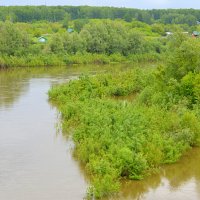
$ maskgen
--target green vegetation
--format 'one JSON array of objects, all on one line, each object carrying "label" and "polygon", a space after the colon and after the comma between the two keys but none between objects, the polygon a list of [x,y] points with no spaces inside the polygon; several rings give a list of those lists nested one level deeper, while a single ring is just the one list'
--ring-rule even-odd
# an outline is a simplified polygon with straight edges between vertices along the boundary
[{"label": "green vegetation", "polygon": [[57,6],[52,7],[48,6],[11,6],[9,7],[0,7],[0,20],[4,21],[6,20],[10,20],[14,22],[30,22],[46,20],[46,21],[53,22],[63,21],[65,25],[68,25],[68,22],[71,18],[72,20],[81,19],[119,19],[119,18],[129,22],[133,19],[149,24],[156,22],[160,22],[166,24],[187,24],[191,26],[195,25],[196,21],[200,19],[200,11],[192,9],[165,9],[143,10],[127,8],[102,7],[77,6]]},{"label": "green vegetation", "polygon": [[[154,61],[161,60],[162,54],[165,50],[165,39],[155,32],[151,26],[141,23],[134,22],[130,23],[120,20],[113,21],[111,20],[91,20],[86,24],[79,31],[69,32],[65,29],[61,23],[49,23],[39,22],[31,24],[4,22],[0,23],[0,67],[11,67],[16,66],[20,67],[29,66],[50,66],[76,64],[87,64],[92,63],[97,64],[120,63],[125,62]],[[40,42],[40,36],[44,37],[45,41]],[[74,26],[76,25],[77,21],[74,21]],[[146,28],[146,34],[143,33]],[[143,28],[140,27],[142,24]]]},{"label": "green vegetation", "polygon": [[[88,199],[92,196],[99,198],[117,193],[120,187],[120,180],[124,179],[142,179],[162,164],[173,163],[177,161],[186,151],[192,147],[200,145],[200,76],[199,69],[200,61],[198,49],[199,49],[199,40],[189,38],[182,34],[178,33],[169,39],[167,62],[166,66],[159,66],[155,69],[147,68],[142,69],[138,68],[122,72],[117,71],[111,74],[110,73],[93,76],[82,75],[78,80],[71,81],[67,84],[55,87],[50,90],[49,95],[50,99],[56,103],[62,115],[64,132],[72,135],[75,145],[74,154],[85,167],[86,172],[90,175],[91,181],[91,186],[88,191]],[[174,45],[178,42],[179,45]]]},{"label": "green vegetation", "polygon": [[91,186],[88,190],[88,198],[94,196],[98,198],[118,193],[121,179],[141,179],[163,164],[176,162],[189,148],[200,145],[200,109],[199,105],[200,97],[200,39],[192,35],[193,30],[200,31],[199,26],[195,23],[200,17],[200,10],[143,10],[119,8],[75,7],[68,6],[60,7],[51,7],[41,6],[39,7],[0,7],[0,68],[12,67],[53,66],[61,66],[73,64],[96,64],[150,62],[163,63],[154,69],[138,67],[128,71],[108,73],[90,77],[85,75],[64,85],[53,88],[49,93],[49,98],[56,103],[62,115],[64,132],[72,133],[75,144],[74,154],[84,166],[91,179]]},{"label": "green vegetation", "polygon": [[[200,12],[197,10],[189,10],[185,9],[181,10],[142,10],[121,8],[95,7],[89,7],[85,6],[79,7],[65,6],[55,7],[37,6],[39,7],[30,6],[25,7],[0,7],[0,68],[19,66],[17,67],[32,66],[48,66],[76,64],[106,64],[111,63],[146,62],[165,61],[165,54],[168,49],[169,37],[166,37],[166,32],[181,33],[185,32],[185,35],[190,36],[194,30],[199,31],[199,26],[195,23],[200,17]],[[45,41],[40,40],[41,36]]]}]

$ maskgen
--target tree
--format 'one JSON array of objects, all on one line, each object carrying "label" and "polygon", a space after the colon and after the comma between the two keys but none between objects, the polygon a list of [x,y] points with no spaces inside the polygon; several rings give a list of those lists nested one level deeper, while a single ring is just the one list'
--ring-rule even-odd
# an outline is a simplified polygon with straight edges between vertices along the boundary
[{"label": "tree", "polygon": [[63,21],[63,28],[68,29],[69,23],[71,19],[71,15],[68,13],[66,13]]},{"label": "tree", "polygon": [[81,38],[79,34],[75,32],[70,34],[68,33],[64,34],[63,36],[64,48],[66,52],[67,50],[67,53],[72,54],[76,54],[78,52],[84,52],[86,50],[86,46],[84,42],[83,38]]},{"label": "tree", "polygon": [[89,21],[88,19],[78,19],[74,21],[74,27],[75,31],[80,32],[84,26],[85,25],[90,22]]},{"label": "tree", "polygon": [[61,53],[64,51],[64,47],[62,37],[58,34],[54,34],[49,45],[52,52],[56,54]]},{"label": "tree", "polygon": [[128,33],[128,45],[125,52],[124,53],[125,55],[132,54],[142,53],[144,50],[144,39],[141,34],[141,33],[138,32],[133,29]]},{"label": "tree", "polygon": [[21,55],[25,53],[27,48],[28,48],[30,43],[28,35],[22,30],[18,29],[13,23],[7,22],[6,23],[0,24],[0,51],[2,54],[9,55]]},{"label": "tree", "polygon": [[153,24],[152,27],[152,31],[159,34],[163,36],[164,34],[165,36],[165,29],[163,24],[161,24],[155,23],[157,24]]},{"label": "tree", "polygon": [[175,78],[180,79],[184,76],[189,72],[199,72],[200,70],[200,44],[199,40],[192,38],[191,38],[182,42],[181,45],[176,48],[174,45],[175,50],[173,51],[171,56],[169,60],[169,65],[168,69],[169,73],[175,77]]},{"label": "tree", "polygon": [[104,22],[103,24],[103,21],[93,21],[86,25],[82,30],[80,34],[81,36],[86,42],[87,47],[87,51],[93,53],[105,53],[107,46],[108,36],[107,38],[108,33]]}]

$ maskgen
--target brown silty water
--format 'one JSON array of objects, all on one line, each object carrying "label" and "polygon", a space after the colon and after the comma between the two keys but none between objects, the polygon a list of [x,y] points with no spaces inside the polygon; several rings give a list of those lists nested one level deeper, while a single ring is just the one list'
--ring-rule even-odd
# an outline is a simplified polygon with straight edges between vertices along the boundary
[{"label": "brown silty water", "polygon": [[[8,71],[0,71],[0,200],[75,200],[84,199],[88,184],[86,180],[87,178],[80,167],[78,162],[72,157],[73,142],[60,134],[56,124],[60,122],[58,112],[48,101],[48,97],[47,92],[53,85],[68,81],[77,77],[77,75],[86,71],[90,72],[101,69],[86,68],[85,66],[66,69],[65,67],[45,69],[20,69]],[[122,199],[160,200],[164,199],[169,200],[200,200],[200,149],[193,149],[176,164],[166,166],[161,168],[160,172],[152,175],[140,181],[123,182],[121,191],[118,197],[110,197],[109,199]]]}]

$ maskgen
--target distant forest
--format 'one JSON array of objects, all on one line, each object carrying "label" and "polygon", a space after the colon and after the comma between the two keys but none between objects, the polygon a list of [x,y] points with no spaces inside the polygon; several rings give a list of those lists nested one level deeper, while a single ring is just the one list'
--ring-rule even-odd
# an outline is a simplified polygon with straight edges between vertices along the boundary
[{"label": "distant forest", "polygon": [[80,19],[122,19],[128,22],[132,21],[133,18],[137,20],[145,23],[150,24],[157,22],[165,24],[187,24],[191,26],[196,24],[196,21],[200,20],[200,10],[190,9],[163,9],[143,10],[127,8],[103,7],[78,6],[12,6],[8,7],[0,6],[0,21],[12,20],[14,22],[29,22],[40,21],[45,20],[51,22],[57,22],[62,21],[66,18],[70,18],[71,20]]}]

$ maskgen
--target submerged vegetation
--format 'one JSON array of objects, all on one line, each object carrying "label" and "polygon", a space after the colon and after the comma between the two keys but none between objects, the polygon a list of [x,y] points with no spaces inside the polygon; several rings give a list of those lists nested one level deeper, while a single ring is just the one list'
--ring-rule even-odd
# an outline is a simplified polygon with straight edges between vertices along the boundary
[{"label": "submerged vegetation", "polygon": [[200,145],[200,63],[200,40],[191,33],[200,29],[196,22],[200,16],[200,12],[196,10],[154,10],[150,11],[131,9],[76,7],[45,7],[39,7],[0,7],[0,68],[43,66],[60,66],[72,64],[94,64],[150,62],[156,62],[157,68],[148,68],[136,67],[132,69],[101,74],[94,76],[81,75],[78,80],[74,80],[66,84],[52,88],[49,92],[49,98],[56,103],[62,115],[64,132],[71,133],[75,144],[74,154],[84,166],[91,179],[91,186],[88,190],[88,198],[95,196],[97,198],[117,194],[122,179],[140,180],[162,165],[176,162],[189,148]]},{"label": "submerged vegetation", "polygon": [[[176,162],[186,151],[192,147],[200,145],[200,109],[199,105],[200,99],[200,83],[199,64],[200,58],[198,54],[199,42],[200,41],[188,38],[181,34],[176,34],[171,39],[169,43],[170,52],[166,56],[167,64],[156,68],[134,68],[128,71],[103,74],[95,76],[82,75],[78,80],[74,80],[66,84],[52,88],[49,93],[50,99],[56,103],[62,115],[63,123],[63,130],[72,134],[75,145],[74,154],[84,165],[87,172],[91,178],[91,186],[88,191],[88,198],[93,195],[97,198],[117,193],[120,187],[120,180],[124,179],[142,179],[163,164],[172,163]],[[122,96],[128,99],[120,100]],[[134,96],[134,98],[129,99],[129,96]]]}]

